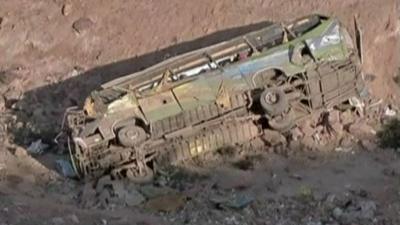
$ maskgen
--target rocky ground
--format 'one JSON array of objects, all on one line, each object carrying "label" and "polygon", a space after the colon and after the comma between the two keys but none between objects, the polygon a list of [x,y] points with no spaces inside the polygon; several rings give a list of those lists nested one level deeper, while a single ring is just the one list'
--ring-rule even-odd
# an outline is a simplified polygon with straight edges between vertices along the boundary
[{"label": "rocky ground", "polygon": [[[166,1],[81,0],[0,1],[0,162],[0,224],[170,224],[304,224],[308,225],[331,224],[400,224],[400,162],[397,150],[379,147],[376,135],[382,124],[398,114],[398,89],[393,80],[398,68],[398,4],[393,0],[309,1],[305,0],[187,1],[174,0]],[[81,103],[87,94],[103,82],[137,71],[171,56],[211,44],[265,25],[269,21],[288,21],[314,12],[337,16],[350,31],[354,31],[354,17],[358,21],[363,32],[364,73],[374,78],[368,84],[372,95],[363,112],[352,110],[341,112],[334,110],[329,111],[329,123],[334,131],[320,124],[320,115],[316,115],[284,135],[271,131],[266,137],[269,146],[260,146],[258,141],[235,149],[226,149],[185,163],[179,168],[165,168],[150,185],[135,185],[126,181],[113,181],[105,177],[96,182],[67,179],[56,170],[56,161],[66,158],[52,141],[59,129],[63,113],[66,108]]]}]

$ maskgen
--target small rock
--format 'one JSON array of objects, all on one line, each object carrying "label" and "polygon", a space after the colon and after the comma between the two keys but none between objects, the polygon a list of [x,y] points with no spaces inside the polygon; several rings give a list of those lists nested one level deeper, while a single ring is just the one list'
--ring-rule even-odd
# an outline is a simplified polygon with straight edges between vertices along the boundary
[{"label": "small rock", "polygon": [[328,194],[325,199],[326,204],[330,205],[334,205],[337,199],[337,196],[334,194]]},{"label": "small rock", "polygon": [[109,209],[113,206],[114,202],[111,201],[112,196],[111,195],[110,190],[106,189],[105,189],[96,195],[96,197],[97,203],[104,209]]},{"label": "small rock", "polygon": [[307,225],[322,225],[322,222],[320,221],[310,221],[312,222],[308,222]]},{"label": "small rock", "polygon": [[346,111],[340,114],[340,120],[343,125],[346,125],[354,122],[354,116],[351,110],[346,110]]},{"label": "small rock", "polygon": [[72,4],[70,2],[66,2],[62,7],[62,11],[61,9],[63,15],[66,16],[70,15],[72,11]]},{"label": "small rock", "polygon": [[224,172],[219,175],[219,177],[215,184],[215,187],[219,189],[226,190],[238,189],[242,190],[250,187],[254,184],[256,180],[254,176],[251,172],[242,170],[236,170],[234,171]]},{"label": "small rock", "polygon": [[375,214],[377,207],[375,202],[371,201],[363,201],[359,203],[359,208],[360,206],[361,212],[360,217],[366,219],[372,219],[375,215]]},{"label": "small rock", "polygon": [[9,108],[14,108],[16,103],[20,100],[22,96],[21,91],[20,91],[16,89],[12,88],[13,89],[8,89],[6,93],[3,95],[5,107],[11,109]]},{"label": "small rock", "polygon": [[291,132],[293,141],[297,141],[304,137],[304,133],[299,129],[301,128],[295,127]]},{"label": "small rock", "polygon": [[101,224],[103,225],[107,225],[108,223],[109,222],[105,219],[101,219]]},{"label": "small rock", "polygon": [[340,112],[337,110],[333,110],[329,112],[329,122],[332,124],[340,122]]},{"label": "small rock", "polygon": [[127,206],[135,206],[139,205],[145,201],[145,199],[141,193],[140,193],[135,189],[130,189],[123,197]]},{"label": "small rock", "polygon": [[54,217],[56,218],[52,218],[52,220],[51,220],[54,225],[60,225],[65,224],[65,222],[63,218],[59,217]]},{"label": "small rock", "polygon": [[378,147],[377,143],[373,142],[375,141],[369,140],[363,139],[365,140],[361,140],[361,146],[367,150],[370,151],[374,151],[378,149]]},{"label": "small rock", "polygon": [[14,154],[15,156],[20,157],[26,157],[28,154],[26,150],[21,147],[18,147],[18,145],[15,149]]},{"label": "small rock", "polygon": [[397,112],[389,105],[385,108],[384,115],[388,117],[392,117],[396,116]]},{"label": "small rock", "polygon": [[225,208],[242,209],[249,205],[250,203],[254,201],[254,197],[242,194],[239,194],[228,197],[223,197],[217,196],[210,199],[210,201],[214,203],[219,208]]},{"label": "small rock", "polygon": [[91,29],[94,24],[92,20],[88,18],[84,17],[75,21],[72,26],[75,31],[79,34],[82,34],[86,32]]},{"label": "small rock", "polygon": [[294,173],[290,175],[289,176],[289,177],[300,181],[300,180],[304,179],[303,178],[301,175]]},{"label": "small rock", "polygon": [[382,172],[385,176],[394,177],[395,177],[399,174],[395,169],[391,168],[384,168]]},{"label": "small rock", "polygon": [[314,127],[312,126],[311,121],[307,121],[303,123],[300,128],[302,132],[305,136],[306,137],[312,137],[313,135],[316,131]]},{"label": "small rock", "polygon": [[97,182],[96,187],[96,192],[100,192],[99,193],[107,186],[111,186],[112,188],[113,182],[111,179],[111,176],[107,175],[108,176],[104,176],[100,178]]},{"label": "small rock", "polygon": [[179,209],[183,207],[185,205],[187,198],[183,195],[178,193],[176,194],[170,194],[162,196],[157,197],[149,200],[145,205],[146,208],[149,209],[157,211],[166,212],[175,212]]},{"label": "small rock", "polygon": [[310,200],[314,199],[314,193],[311,187],[310,187],[306,185],[301,185],[298,192],[298,197],[299,197],[303,200]]},{"label": "small rock", "polygon": [[342,217],[343,213],[343,210],[341,208],[338,207],[334,208],[334,209],[332,213],[332,216],[337,220],[338,220]]},{"label": "small rock", "polygon": [[1,94],[0,96],[0,112],[5,110],[6,107],[4,106],[6,106],[5,99]]},{"label": "small rock", "polygon": [[68,77],[75,77],[82,73],[82,72],[84,69],[80,67],[77,66],[75,67],[68,73]]},{"label": "small rock", "polygon": [[36,141],[31,143],[31,144],[27,149],[27,151],[31,154],[37,154],[35,155],[43,154],[45,150],[49,147],[47,144],[44,143],[43,144],[41,139],[40,139]]},{"label": "small rock", "polygon": [[364,122],[359,122],[357,123],[351,124],[348,129],[350,133],[354,136],[359,139],[372,139],[375,137],[376,133],[375,129],[374,129],[370,126]]},{"label": "small rock", "polygon": [[263,139],[268,142],[271,146],[282,145],[286,145],[287,143],[286,139],[281,133],[277,131],[271,130],[266,129],[265,131],[264,129]]},{"label": "small rock", "polygon": [[75,214],[71,214],[69,217],[69,218],[72,222],[76,224],[80,224],[80,220],[79,219]]},{"label": "small rock", "polygon": [[151,185],[146,185],[142,187],[141,186],[140,191],[145,197],[149,199],[172,193],[176,193],[176,191],[168,187],[158,187]]},{"label": "small rock", "polygon": [[130,185],[120,180],[111,180],[111,176],[103,176],[98,182],[96,188],[97,193],[100,193],[103,199],[101,202],[105,204],[109,203],[122,204],[129,206],[137,206],[145,201],[145,197],[138,191],[137,192],[136,186]]},{"label": "small rock", "polygon": [[347,153],[352,152],[353,148],[352,150],[352,147],[346,147],[338,146],[340,147],[336,147],[335,150],[337,152],[342,152]]}]

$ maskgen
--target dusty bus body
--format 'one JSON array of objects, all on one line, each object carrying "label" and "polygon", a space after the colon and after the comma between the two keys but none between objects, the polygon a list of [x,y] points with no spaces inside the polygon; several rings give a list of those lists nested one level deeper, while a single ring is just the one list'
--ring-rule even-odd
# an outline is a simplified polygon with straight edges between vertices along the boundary
[{"label": "dusty bus body", "polygon": [[128,177],[138,182],[149,180],[153,175],[156,163],[160,162],[175,163],[224,146],[242,144],[262,135],[264,129],[288,130],[299,120],[316,111],[329,108],[342,103],[352,97],[357,97],[363,88],[358,62],[351,38],[347,32],[336,19],[313,15],[296,21],[288,25],[274,24],[257,31],[208,47],[174,57],[137,73],[122,77],[104,84],[88,96],[82,110],[74,110],[66,113],[65,122],[72,163],[79,176],[99,176],[108,173],[116,177]]}]

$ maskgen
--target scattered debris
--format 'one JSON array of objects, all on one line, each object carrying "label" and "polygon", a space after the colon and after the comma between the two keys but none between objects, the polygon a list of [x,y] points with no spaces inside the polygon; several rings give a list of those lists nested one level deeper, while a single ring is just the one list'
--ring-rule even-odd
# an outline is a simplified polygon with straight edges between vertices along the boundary
[{"label": "scattered debris", "polygon": [[84,17],[75,21],[72,26],[75,31],[79,34],[82,34],[86,32],[91,29],[94,24],[92,20],[86,17]]},{"label": "scattered debris", "polygon": [[43,154],[44,152],[49,146],[48,144],[42,143],[42,140],[40,139],[36,141],[31,143],[31,144],[27,149],[27,150],[30,154],[37,155]]},{"label": "scattered debris", "polygon": [[145,197],[138,191],[136,186],[132,183],[124,181],[118,180],[112,180],[110,176],[104,176],[97,182],[96,189],[98,200],[98,204],[104,208],[111,208],[115,206],[113,205],[118,205],[135,206],[139,205],[145,201]]}]

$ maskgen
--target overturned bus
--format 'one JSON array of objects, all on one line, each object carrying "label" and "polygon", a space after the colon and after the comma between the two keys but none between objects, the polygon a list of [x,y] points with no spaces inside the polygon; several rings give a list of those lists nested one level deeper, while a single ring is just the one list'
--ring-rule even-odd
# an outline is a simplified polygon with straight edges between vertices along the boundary
[{"label": "overturned bus", "polygon": [[78,176],[98,177],[104,174],[110,174],[117,178],[127,177],[137,182],[147,181],[153,178],[157,163],[166,163],[173,164],[228,145],[240,145],[263,135],[263,129],[275,129],[283,132],[291,128],[300,120],[315,112],[336,106],[359,94],[363,87],[357,54],[351,37],[344,27],[334,18],[312,15],[295,21],[289,24],[273,24],[261,29],[224,42],[174,57],[139,72],[116,79],[104,84],[88,96],[82,109],[67,110],[63,124],[68,137],[68,144],[72,163]]}]

